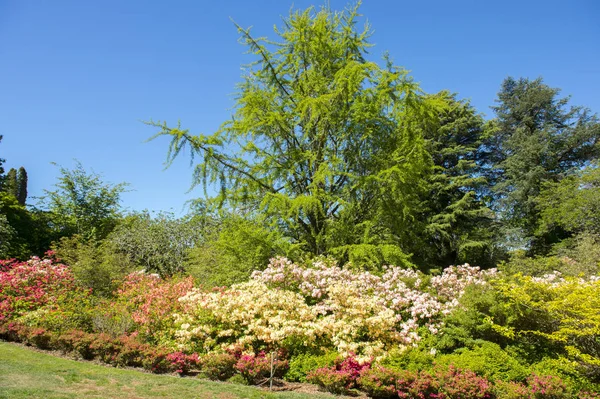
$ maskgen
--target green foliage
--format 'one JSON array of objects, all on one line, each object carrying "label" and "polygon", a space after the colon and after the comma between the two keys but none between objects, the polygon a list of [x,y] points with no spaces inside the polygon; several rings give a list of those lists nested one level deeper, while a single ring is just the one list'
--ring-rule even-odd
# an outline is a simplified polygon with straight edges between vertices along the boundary
[{"label": "green foliage", "polygon": [[93,293],[102,296],[110,296],[119,285],[125,276],[136,269],[136,265],[120,254],[109,241],[97,242],[99,241],[83,240],[79,235],[61,238],[58,242],[53,245],[53,249],[56,253],[56,256],[69,265],[78,283],[87,288],[91,288]]},{"label": "green foliage", "polygon": [[9,194],[16,198],[18,198],[18,193],[17,174],[17,170],[13,168],[11,168],[6,175],[4,183],[4,191]]},{"label": "green foliage", "polygon": [[597,164],[592,164],[555,183],[549,182],[543,185],[537,204],[541,214],[540,225],[538,229],[538,234],[543,234],[559,227],[570,233],[583,233],[600,234],[600,169]]},{"label": "green foliage", "polygon": [[528,368],[520,364],[518,360],[502,349],[499,345],[485,341],[471,349],[463,348],[451,354],[442,355],[436,358],[436,365],[447,366],[453,365],[461,369],[471,370],[479,375],[484,377],[491,381],[501,380],[502,381],[524,381],[529,376],[530,372]]},{"label": "green foliage", "polygon": [[405,370],[412,371],[430,370],[432,368],[434,360],[434,355],[424,350],[414,348],[406,350],[391,350],[388,354],[380,363],[383,366],[388,369],[399,371]]},{"label": "green foliage", "polygon": [[169,276],[184,271],[188,251],[196,246],[203,238],[205,228],[203,220],[198,217],[175,218],[172,214],[160,213],[153,217],[147,212],[143,212],[130,215],[121,220],[113,232],[108,236],[106,245],[115,251],[115,255],[123,257],[125,261],[151,273],[158,273],[162,276]]},{"label": "green foliage", "polygon": [[18,171],[17,179],[16,184],[17,191],[16,195],[18,202],[22,205],[26,205],[27,193],[27,186],[28,180],[27,173],[24,167],[20,167]]},{"label": "green foliage", "polygon": [[515,230],[528,246],[536,253],[548,251],[548,246],[561,238],[561,231],[543,231],[543,235],[535,236],[540,221],[539,196],[545,184],[560,182],[569,171],[582,167],[599,155],[600,125],[595,115],[591,115],[589,110],[579,107],[568,107],[569,98],[558,98],[559,91],[544,84],[541,78],[535,80],[506,78],[498,95],[498,105],[493,108],[497,115],[495,132],[486,143],[486,162],[489,166],[488,177],[493,184],[494,206],[506,222],[506,228]]},{"label": "green foliage", "polygon": [[325,352],[327,353],[317,355],[309,353],[302,353],[294,357],[290,360],[289,369],[285,376],[286,381],[299,382],[306,382],[306,377],[308,373],[317,369],[325,367],[330,367],[334,365],[339,356],[338,352]]},{"label": "green foliage", "polygon": [[414,255],[415,262],[422,265],[444,267],[449,265],[470,262],[482,266],[490,266],[494,260],[492,236],[489,232],[494,216],[479,194],[487,184],[481,165],[480,148],[492,129],[468,102],[457,100],[455,96],[443,91],[431,97],[446,106],[439,108],[437,116],[439,120],[437,128],[424,130],[427,151],[432,155],[434,167],[426,182],[427,187],[424,191],[419,206],[423,218],[415,220],[411,225],[414,236],[410,250]]},{"label": "green foliage", "polygon": [[11,257],[11,245],[17,233],[12,227],[9,222],[5,214],[0,214],[0,259],[7,259]]},{"label": "green foliage", "polygon": [[27,259],[33,252],[35,245],[33,238],[35,237],[35,226],[33,222],[31,213],[22,205],[20,204],[15,196],[7,192],[0,191],[0,214],[3,220],[2,223],[3,229],[2,233],[8,240],[2,243],[4,258],[10,258]]},{"label": "green foliage", "polygon": [[208,233],[203,242],[191,249],[185,266],[186,272],[190,274],[200,283],[205,286],[218,286],[229,285],[247,280],[253,270],[264,270],[271,258],[280,255],[285,255],[290,249],[289,243],[277,232],[265,227],[258,222],[231,215],[223,218],[219,227]]},{"label": "green foliage", "polygon": [[465,347],[472,347],[483,341],[495,342],[504,348],[510,343],[503,335],[493,329],[491,325],[486,321],[490,316],[499,321],[506,322],[513,319],[514,315],[502,305],[499,293],[491,286],[476,285],[467,287],[464,294],[460,300],[460,306],[447,316],[440,334],[430,336],[424,344],[435,348],[442,353],[451,353],[457,349]]},{"label": "green foliage", "polygon": [[510,275],[520,273],[524,275],[537,276],[542,276],[557,271],[567,276],[590,276],[600,274],[600,241],[598,237],[594,235],[584,233],[569,239],[564,240],[559,244],[555,245],[550,256],[527,257],[525,251],[516,251],[512,253],[509,260],[500,264],[499,269]]},{"label": "green foliage", "polygon": [[103,182],[99,174],[86,172],[79,161],[73,171],[60,167],[60,175],[54,191],[45,190],[45,195],[42,199],[42,205],[49,210],[52,216],[52,224],[62,236],[79,235],[86,240],[100,240],[106,237],[113,228],[119,215],[120,197],[127,185],[125,183],[113,184]]},{"label": "green foliage", "polygon": [[199,160],[194,176],[195,184],[219,184],[220,194],[208,203],[216,207],[224,206],[250,212],[262,212],[270,223],[312,255],[337,253],[343,262],[351,257],[379,263],[393,261],[408,265],[405,241],[397,234],[409,232],[406,226],[412,222],[419,210],[416,206],[423,179],[430,172],[431,162],[421,131],[437,123],[434,115],[439,103],[437,98],[425,97],[403,69],[396,67],[387,56],[385,68],[365,59],[370,29],[357,30],[358,12],[356,7],[344,12],[333,12],[326,9],[293,12],[284,22],[284,28],[275,30],[281,39],[279,43],[253,37],[248,30],[238,27],[242,41],[257,58],[246,70],[243,82],[238,87],[234,116],[212,135],[193,135],[188,130],[153,122],[148,123],[160,129],[158,135],[172,138],[168,158],[171,163],[187,146]]}]

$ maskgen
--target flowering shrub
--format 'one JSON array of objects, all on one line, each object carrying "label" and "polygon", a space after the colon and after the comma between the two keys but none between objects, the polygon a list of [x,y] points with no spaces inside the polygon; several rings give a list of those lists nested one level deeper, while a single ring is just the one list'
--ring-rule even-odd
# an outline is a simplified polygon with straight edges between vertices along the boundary
[{"label": "flowering shrub", "polygon": [[494,396],[492,384],[484,378],[477,376],[474,372],[467,370],[462,370],[451,366],[446,370],[438,371],[436,375],[439,385],[440,391],[445,399],[492,399]]},{"label": "flowering shrub", "polygon": [[184,312],[176,316],[179,327],[177,337],[181,349],[196,350],[194,343],[198,342],[202,349],[209,351],[221,346],[225,349],[234,344],[253,350],[253,346],[258,346],[262,343],[272,347],[286,346],[286,342],[298,342],[306,346],[314,346],[321,333],[317,320],[317,311],[307,305],[298,293],[269,289],[265,284],[255,281],[234,285],[230,289],[207,292],[195,289],[179,300],[184,306]]},{"label": "flowering shrub", "polygon": [[382,277],[368,272],[358,272],[319,261],[308,267],[299,266],[283,258],[272,259],[267,269],[253,273],[251,281],[226,289],[209,292],[194,290],[179,300],[184,304],[183,312],[178,315],[178,343],[182,349],[193,350],[195,343],[201,343],[205,350],[237,344],[252,350],[261,345],[286,348],[293,352],[293,344],[305,347],[328,344],[345,356],[356,353],[365,358],[382,356],[389,349],[400,346],[415,345],[420,339],[418,329],[426,326],[433,334],[439,330],[442,316],[455,307],[465,285],[475,283],[482,284],[487,276],[494,272],[483,272],[467,265],[451,268],[436,279],[431,287],[425,287],[418,272],[388,266]]},{"label": "flowering shrub", "polygon": [[319,368],[309,373],[306,378],[307,382],[315,384],[327,391],[336,394],[344,394],[349,390],[353,383],[348,372],[343,372],[330,368]]},{"label": "flowering shrub", "polygon": [[34,257],[26,262],[4,261],[0,270],[0,320],[11,319],[40,308],[47,304],[51,303],[59,297],[77,289],[71,271],[67,266],[55,263],[50,259],[42,259]]},{"label": "flowering shrub", "polygon": [[379,399],[398,398],[398,390],[397,385],[403,376],[401,372],[388,369],[381,366],[376,366],[371,368],[364,370],[357,381],[357,383],[362,391],[366,392],[370,397]]},{"label": "flowering shrub", "polygon": [[162,279],[158,275],[136,272],[127,276],[123,284],[117,291],[117,302],[127,310],[136,326],[136,331],[147,340],[154,343],[170,340],[174,320],[172,315],[182,310],[182,306],[178,299],[188,293],[193,287],[193,279],[190,277],[182,279]]},{"label": "flowering shrub", "polygon": [[166,360],[170,362],[174,371],[180,374],[188,374],[194,367],[198,366],[200,360],[198,354],[195,353],[191,354],[186,354],[182,352],[175,352],[167,355]]},{"label": "flowering shrub", "polygon": [[[265,379],[270,377],[271,373],[271,355],[267,356],[264,352],[260,352],[256,355],[252,354],[245,354],[240,357],[235,366],[235,368],[242,376],[248,384],[255,385]],[[273,377],[282,378],[290,366],[287,361],[279,359],[276,355],[273,360]]]},{"label": "flowering shrub", "polygon": [[565,385],[558,377],[552,376],[539,376],[534,374],[529,377],[527,381],[531,394],[531,398],[536,399],[565,399],[571,397]]},{"label": "flowering shrub", "polygon": [[337,360],[334,366],[317,369],[307,375],[306,380],[309,382],[314,383],[326,390],[333,393],[340,394],[346,392],[350,389],[355,388],[358,379],[363,371],[369,369],[371,365],[370,361],[361,361],[352,355],[342,360]]}]

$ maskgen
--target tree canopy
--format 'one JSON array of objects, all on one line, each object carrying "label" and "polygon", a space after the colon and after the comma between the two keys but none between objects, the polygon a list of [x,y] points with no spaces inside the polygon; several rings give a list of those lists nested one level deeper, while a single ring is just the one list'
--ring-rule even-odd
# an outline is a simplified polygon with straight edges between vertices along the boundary
[{"label": "tree canopy", "polygon": [[215,133],[194,135],[187,129],[162,122],[148,122],[161,130],[157,134],[172,137],[167,160],[172,161],[188,146],[198,161],[194,175],[195,184],[219,184],[220,191],[210,204],[214,206],[226,206],[249,213],[262,212],[273,225],[283,229],[288,237],[314,255],[333,254],[341,258],[378,263],[384,260],[400,264],[408,264],[408,255],[402,247],[401,226],[409,226],[415,218],[415,202],[433,165],[422,134],[425,129],[434,129],[438,122],[435,113],[441,102],[435,97],[427,97],[402,68],[396,67],[386,55],[383,67],[366,59],[370,29],[357,30],[358,8],[338,12],[309,10],[293,12],[276,31],[280,38],[278,42],[253,37],[249,30],[238,27],[243,42],[255,57],[238,88],[235,112]]}]

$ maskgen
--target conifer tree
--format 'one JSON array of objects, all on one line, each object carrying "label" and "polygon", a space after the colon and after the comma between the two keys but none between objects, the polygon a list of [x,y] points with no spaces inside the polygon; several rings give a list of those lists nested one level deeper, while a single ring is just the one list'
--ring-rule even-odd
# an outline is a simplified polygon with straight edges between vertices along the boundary
[{"label": "conifer tree", "polygon": [[[3,165],[6,160],[2,158],[0,158],[0,190],[3,190],[5,175],[4,176],[5,171]],[[2,141],[3,137],[4,136],[0,135],[0,142]]]},{"label": "conifer tree", "polygon": [[421,226],[415,225],[418,237],[413,241],[415,245],[412,250],[416,264],[444,266],[469,261],[484,266],[493,264],[494,245],[491,232],[495,214],[486,206],[482,193],[487,182],[481,167],[481,147],[490,130],[490,126],[467,101],[458,101],[454,95],[444,91],[432,96],[448,105],[438,112],[439,126],[435,129],[425,131],[428,152],[432,155],[434,166],[432,174],[428,177],[425,195],[421,200],[422,218],[419,222]]},{"label": "conifer tree", "polygon": [[544,184],[559,181],[569,174],[597,158],[600,153],[600,125],[596,116],[587,109],[568,105],[569,98],[559,98],[559,90],[548,86],[539,78],[534,80],[507,78],[503,83],[497,99],[498,105],[493,108],[496,113],[497,130],[486,144],[488,164],[487,178],[493,183],[493,205],[505,224],[506,229],[522,239],[521,244],[529,248],[534,253],[544,253],[552,243],[564,238],[564,233],[558,229],[536,236],[541,218],[538,203],[538,197]]},{"label": "conifer tree", "polygon": [[18,197],[17,173],[17,170],[13,168],[11,168],[8,172],[6,176],[4,187],[4,191],[13,196],[16,198]]},{"label": "conifer tree", "polygon": [[27,197],[27,190],[28,178],[27,173],[24,167],[20,167],[17,176],[16,186],[17,188],[17,193],[16,198],[17,196],[18,201],[21,205],[25,205]]},{"label": "conifer tree", "polygon": [[172,161],[187,146],[199,162],[193,177],[196,184],[216,184],[221,191],[210,203],[216,207],[225,207],[252,214],[262,213],[271,225],[283,230],[289,239],[311,255],[329,254],[361,265],[409,264],[406,240],[418,212],[419,195],[432,164],[423,139],[423,129],[435,124],[436,98],[427,98],[402,68],[395,66],[387,56],[383,67],[366,59],[370,29],[357,30],[359,14],[357,7],[343,12],[306,10],[292,13],[276,31],[280,38],[277,42],[253,37],[248,30],[238,27],[243,41],[255,57],[238,89],[234,114],[215,134],[192,134],[189,130],[163,123],[148,122],[161,130],[156,136],[165,135],[172,139],[167,160]]}]

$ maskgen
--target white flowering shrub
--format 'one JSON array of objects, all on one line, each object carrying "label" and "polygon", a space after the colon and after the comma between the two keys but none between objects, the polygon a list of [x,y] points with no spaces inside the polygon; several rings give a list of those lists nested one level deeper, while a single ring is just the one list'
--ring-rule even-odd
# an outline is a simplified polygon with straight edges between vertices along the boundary
[{"label": "white flowering shrub", "polygon": [[320,260],[308,266],[300,266],[284,258],[272,259],[266,270],[254,272],[250,281],[224,289],[207,292],[195,289],[180,299],[184,311],[176,316],[178,328],[176,335],[180,349],[201,349],[208,351],[235,346],[255,350],[262,347],[294,349],[294,346],[334,348],[344,356],[352,353],[366,357],[379,357],[392,348],[404,347],[418,344],[421,328],[436,333],[441,325],[441,318],[457,305],[458,300],[467,284],[484,284],[487,276],[496,273],[465,265],[448,268],[442,275],[432,278],[430,284],[426,285],[418,272],[388,266],[382,275],[341,268],[331,262]]}]

